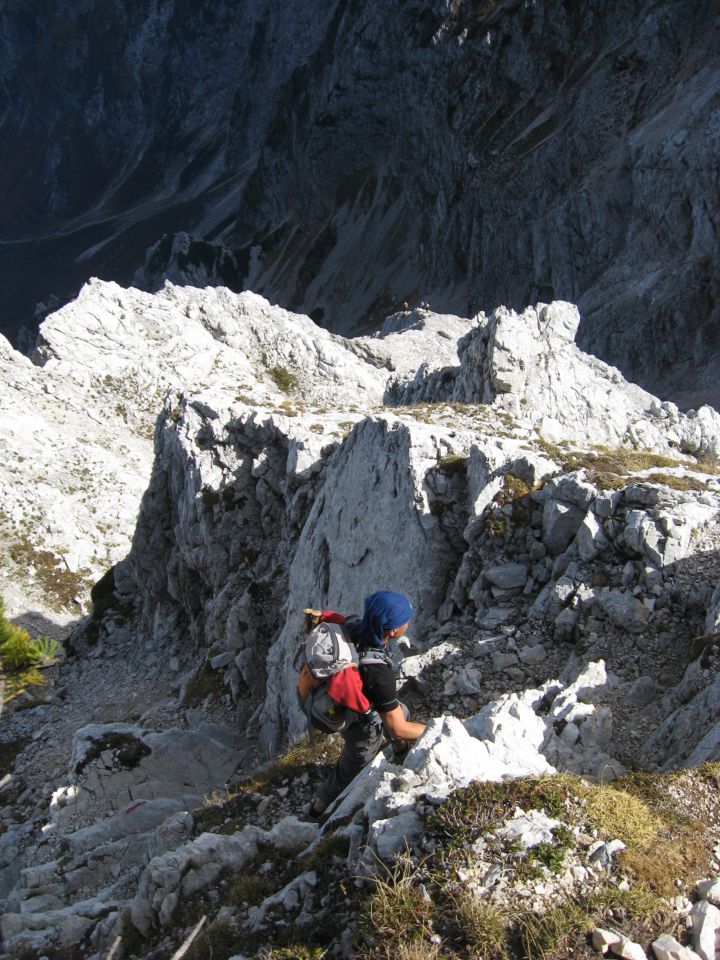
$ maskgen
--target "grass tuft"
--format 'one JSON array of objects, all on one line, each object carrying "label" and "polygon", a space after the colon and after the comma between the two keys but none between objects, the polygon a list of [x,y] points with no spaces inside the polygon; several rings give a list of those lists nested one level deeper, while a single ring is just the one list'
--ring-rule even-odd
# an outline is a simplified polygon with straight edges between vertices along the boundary
[{"label": "grass tuft", "polygon": [[507,939],[508,915],[496,904],[480,899],[468,892],[462,892],[452,898],[452,907],[453,917],[462,938],[472,952],[472,956],[478,960],[507,960],[509,956]]},{"label": "grass tuft", "polygon": [[339,737],[321,734],[308,737],[291,746],[285,753],[273,761],[252,779],[243,782],[237,790],[245,792],[259,792],[285,779],[300,776],[311,765],[334,763],[339,755],[342,744]]},{"label": "grass tuft", "polygon": [[385,868],[384,875],[373,878],[374,891],[367,905],[365,918],[373,932],[388,946],[387,957],[393,957],[397,943],[410,943],[416,940],[428,939],[432,934],[432,904],[422,888],[415,883],[416,867],[410,857],[402,857],[390,868]]},{"label": "grass tuft", "polygon": [[648,805],[643,799],[625,790],[606,785],[580,786],[580,792],[585,801],[588,814],[607,836],[619,839],[625,843],[644,848],[650,847],[657,839],[663,827],[663,821]]},{"label": "grass tuft", "polygon": [[271,378],[279,389],[285,392],[289,392],[295,389],[298,384],[298,378],[283,366],[277,365],[268,370]]}]

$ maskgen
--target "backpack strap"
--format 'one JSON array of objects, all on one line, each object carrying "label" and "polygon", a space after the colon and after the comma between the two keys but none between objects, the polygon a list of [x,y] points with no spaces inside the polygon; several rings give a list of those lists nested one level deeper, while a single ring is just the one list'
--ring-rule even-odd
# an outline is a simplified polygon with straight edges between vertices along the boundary
[{"label": "backpack strap", "polygon": [[374,665],[385,665],[393,669],[394,667],[392,659],[389,654],[383,650],[375,648],[371,648],[360,652],[359,666]]}]

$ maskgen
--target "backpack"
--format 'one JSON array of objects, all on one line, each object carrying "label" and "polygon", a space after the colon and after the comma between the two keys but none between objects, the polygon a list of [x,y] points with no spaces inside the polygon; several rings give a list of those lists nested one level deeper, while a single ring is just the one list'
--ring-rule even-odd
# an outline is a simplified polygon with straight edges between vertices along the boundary
[{"label": "backpack", "polygon": [[323,621],[312,628],[303,642],[295,661],[295,667],[298,671],[297,692],[299,704],[307,719],[308,729],[329,733],[339,732],[361,716],[369,715],[373,709],[362,690],[362,683],[358,668],[361,663],[387,662],[381,651],[369,651],[360,657],[346,630],[339,624]]}]

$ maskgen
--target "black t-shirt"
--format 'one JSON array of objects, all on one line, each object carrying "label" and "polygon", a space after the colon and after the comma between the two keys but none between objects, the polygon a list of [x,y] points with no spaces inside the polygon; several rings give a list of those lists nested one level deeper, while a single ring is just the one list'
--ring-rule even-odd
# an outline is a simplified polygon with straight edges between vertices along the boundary
[{"label": "black t-shirt", "polygon": [[[370,702],[373,709],[382,714],[389,712],[399,706],[395,676],[390,661],[385,663],[360,664],[359,670],[362,681],[363,692]],[[362,643],[358,644],[358,630],[360,623],[360,617],[349,617],[344,624],[351,638],[356,643],[361,660],[364,654],[374,652],[372,649],[368,650]]]},{"label": "black t-shirt", "polygon": [[379,713],[384,714],[396,708],[399,704],[395,679],[392,669],[389,664],[374,664],[360,665],[359,669],[362,681],[363,691],[374,709]]}]

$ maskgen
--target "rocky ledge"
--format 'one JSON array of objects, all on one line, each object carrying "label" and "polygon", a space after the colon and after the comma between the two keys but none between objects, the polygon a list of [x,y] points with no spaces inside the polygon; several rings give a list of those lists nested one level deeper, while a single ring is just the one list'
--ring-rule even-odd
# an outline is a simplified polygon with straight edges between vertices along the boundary
[{"label": "rocky ledge", "polygon": [[[685,940],[685,917],[704,944],[713,915],[709,881],[719,874],[717,804],[720,491],[720,416],[708,407],[685,413],[645,392],[575,346],[578,310],[561,302],[466,319],[417,311],[392,316],[375,336],[346,341],[249,293],[172,287],[153,295],[96,281],[42,326],[35,366],[4,347],[0,401],[13,411],[0,428],[14,482],[3,485],[3,509],[12,544],[26,532],[34,570],[39,548],[72,567],[67,541],[76,529],[77,569],[91,579],[112,563],[93,590],[93,611],[73,627],[55,687],[5,717],[3,739],[14,766],[0,785],[2,932],[5,956],[165,957],[180,949],[203,951],[224,930],[224,953],[271,956],[281,930],[297,938],[294,956],[384,956],[378,912],[364,925],[335,899],[354,877],[365,902],[388,886],[419,898],[425,958],[474,948],[446,894],[475,914],[485,898],[515,917],[520,902],[538,915],[583,900],[583,927],[597,925],[597,942],[616,952]],[[417,610],[410,649],[394,650],[404,697],[429,728],[399,768],[382,756],[340,798],[322,829],[295,819],[332,753],[332,745],[294,746],[270,769],[263,761],[303,739],[291,667],[307,604],[357,611],[364,595],[382,586],[409,593]],[[77,439],[92,423],[109,478],[82,488],[90,519],[75,524],[69,480]],[[22,451],[21,412],[55,473],[54,497],[33,494],[36,463]],[[672,860],[663,879],[647,871],[648,851],[671,836],[694,855]],[[606,807],[642,804],[650,834],[599,813],[601,787]],[[123,510],[118,510],[119,474],[106,466],[126,448],[138,451]],[[680,814],[704,821],[696,846],[678,828]],[[466,835],[458,824],[487,804],[496,812]],[[337,910],[343,921],[323,937],[316,918]],[[117,385],[125,416],[106,412]],[[660,793],[677,806],[675,821],[656,799]],[[151,463],[147,427],[157,414]],[[507,919],[509,951],[520,928]]]}]

